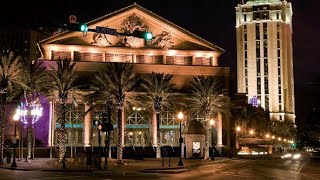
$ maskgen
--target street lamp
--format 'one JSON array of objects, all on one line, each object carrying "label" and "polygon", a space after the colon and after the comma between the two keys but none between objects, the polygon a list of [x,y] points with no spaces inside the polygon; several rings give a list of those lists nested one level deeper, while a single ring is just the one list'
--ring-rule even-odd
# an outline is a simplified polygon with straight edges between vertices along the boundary
[{"label": "street lamp", "polygon": [[98,126],[99,133],[98,131],[99,135],[98,133],[98,147],[99,145],[98,154],[98,159],[99,157],[98,161],[99,165],[98,163],[98,169],[101,169],[101,132],[102,126],[100,123]]},{"label": "street lamp", "polygon": [[181,131],[181,127],[182,121],[184,116],[182,112],[179,112],[178,117],[178,118],[180,122],[180,136],[179,140],[180,148],[180,159],[178,165],[179,166],[184,166],[182,160],[182,144],[183,140],[181,134],[182,134]]},{"label": "street lamp", "polygon": [[16,156],[16,152],[15,154],[17,141],[16,130],[17,122],[18,122],[20,118],[18,114],[17,113],[13,116],[14,124],[14,143],[13,158],[13,162],[11,166],[12,167],[17,167],[16,160],[15,162]]},{"label": "street lamp", "polygon": [[248,132],[252,135],[255,133],[253,132],[255,131],[251,130]]},{"label": "street lamp", "polygon": [[236,149],[239,149],[239,133],[241,130],[240,126],[237,126],[236,131]]},{"label": "street lamp", "polygon": [[212,153],[211,160],[214,160],[214,156],[215,158],[214,154],[215,150],[214,152],[214,141],[213,137],[214,133],[213,128],[215,124],[215,122],[212,118],[209,122],[209,123],[211,127],[212,135],[211,134],[211,139]]}]

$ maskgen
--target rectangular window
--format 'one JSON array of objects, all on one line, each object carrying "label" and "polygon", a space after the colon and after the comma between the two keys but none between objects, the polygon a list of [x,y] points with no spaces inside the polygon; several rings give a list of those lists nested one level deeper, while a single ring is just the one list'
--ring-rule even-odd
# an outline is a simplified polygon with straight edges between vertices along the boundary
[{"label": "rectangular window", "polygon": [[256,34],[256,40],[259,40],[260,38],[260,24],[258,23],[255,24]]},{"label": "rectangular window", "polygon": [[268,80],[268,77],[265,77],[264,80],[265,90],[265,94],[269,94]]},{"label": "rectangular window", "polygon": [[281,78],[282,77],[278,76],[278,84],[281,85]]},{"label": "rectangular window", "polygon": [[278,49],[277,52],[277,57],[280,57],[281,53],[280,54],[280,49]]},{"label": "rectangular window", "polygon": [[244,41],[247,41],[247,34],[245,32],[244,37]]},{"label": "rectangular window", "polygon": [[277,19],[280,19],[280,13],[278,12],[276,13]]},{"label": "rectangular window", "polygon": [[264,59],[264,75],[267,76],[268,76],[268,59]]},{"label": "rectangular window", "polygon": [[281,67],[281,62],[279,57],[278,60],[278,67]]},{"label": "rectangular window", "polygon": [[245,23],[247,20],[247,16],[248,15],[244,14],[244,19]]},{"label": "rectangular window", "polygon": [[264,40],[264,57],[268,57],[268,49],[267,40]]},{"label": "rectangular window", "polygon": [[267,39],[267,33],[268,35],[267,28],[267,23],[263,23],[263,38],[266,39]]},{"label": "rectangular window", "polygon": [[245,68],[247,68],[247,59],[245,59]]},{"label": "rectangular window", "polygon": [[281,85],[279,85],[278,88],[278,93],[280,96],[281,92]]},{"label": "rectangular window", "polygon": [[257,76],[260,76],[261,71],[260,68],[260,59],[258,59],[256,60],[257,72]]},{"label": "rectangular window", "polygon": [[247,78],[248,73],[246,68],[245,71],[245,75]]},{"label": "rectangular window", "polygon": [[257,94],[261,94],[261,78],[259,77],[257,77]]},{"label": "rectangular window", "polygon": [[269,108],[269,96],[265,96],[265,109],[268,110]]},{"label": "rectangular window", "polygon": [[281,32],[277,31],[277,39],[280,39],[280,33]]},{"label": "rectangular window", "polygon": [[247,50],[247,41],[245,41],[244,44],[244,49]]},{"label": "rectangular window", "polygon": [[282,75],[281,74],[281,71],[279,67],[278,69],[278,76]]},{"label": "rectangular window", "polygon": [[278,38],[277,43],[277,48],[280,48],[280,40]]},{"label": "rectangular window", "polygon": [[256,56],[257,58],[261,57],[260,52],[260,41],[256,41]]}]

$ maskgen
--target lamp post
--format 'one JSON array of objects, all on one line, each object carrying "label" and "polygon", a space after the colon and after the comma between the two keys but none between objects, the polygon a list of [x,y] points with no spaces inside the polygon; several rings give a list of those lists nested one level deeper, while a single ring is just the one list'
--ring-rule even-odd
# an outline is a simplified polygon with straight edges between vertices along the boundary
[{"label": "lamp post", "polygon": [[215,123],[215,122],[212,118],[209,122],[211,127],[212,134],[211,135],[211,139],[212,153],[211,160],[215,160],[214,151],[215,153],[214,148],[214,140],[213,135],[214,137],[214,128],[213,130]]},{"label": "lamp post", "polygon": [[236,131],[236,149],[238,150],[240,148],[239,145],[239,134],[241,130],[240,126],[237,126]]},{"label": "lamp post", "polygon": [[98,169],[101,169],[101,132],[102,126],[100,123],[98,126],[98,131],[99,129],[98,134],[99,132],[98,137],[98,147],[99,145],[98,154],[98,159],[99,157],[98,161],[99,165],[98,163]]},{"label": "lamp post", "polygon": [[16,113],[13,117],[14,123],[14,137],[15,139],[14,143],[13,158],[13,162],[11,166],[12,167],[17,167],[16,160],[15,162],[16,156],[16,152],[15,154],[17,141],[16,133],[16,129],[17,123],[19,119],[19,115],[17,114]]},{"label": "lamp post", "polygon": [[179,166],[184,166],[182,160],[182,146],[183,140],[181,135],[182,135],[181,129],[182,131],[181,127],[182,121],[184,116],[182,112],[179,112],[178,117],[178,118],[180,122],[180,136],[179,140],[180,148],[180,159],[178,165]]}]

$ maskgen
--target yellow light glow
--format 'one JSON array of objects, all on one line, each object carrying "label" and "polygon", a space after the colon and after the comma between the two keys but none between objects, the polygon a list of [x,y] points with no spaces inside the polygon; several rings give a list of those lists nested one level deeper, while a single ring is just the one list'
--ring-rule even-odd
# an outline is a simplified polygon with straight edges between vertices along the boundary
[{"label": "yellow light glow", "polygon": [[253,132],[255,131],[251,130],[249,132],[251,135],[255,133]]},{"label": "yellow light glow", "polygon": [[176,55],[176,51],[174,50],[169,50],[168,52],[168,56],[172,56]]},{"label": "yellow light glow", "polygon": [[272,139],[275,139],[275,136],[272,136]]},{"label": "yellow light glow", "polygon": [[269,138],[271,136],[268,134],[266,134],[266,138]]},{"label": "yellow light glow", "polygon": [[183,119],[184,116],[182,112],[179,112],[178,115],[178,119],[181,119],[179,120]]},{"label": "yellow light glow", "polygon": [[240,126],[237,126],[236,130],[239,132],[240,130],[241,132],[241,130]]},{"label": "yellow light glow", "polygon": [[210,119],[210,124],[211,126],[215,125],[215,121],[212,119]]},{"label": "yellow light glow", "polygon": [[16,113],[13,117],[13,119],[14,121],[18,121],[20,117],[19,114]]},{"label": "yellow light glow", "polygon": [[278,140],[281,141],[281,138],[279,136]]}]

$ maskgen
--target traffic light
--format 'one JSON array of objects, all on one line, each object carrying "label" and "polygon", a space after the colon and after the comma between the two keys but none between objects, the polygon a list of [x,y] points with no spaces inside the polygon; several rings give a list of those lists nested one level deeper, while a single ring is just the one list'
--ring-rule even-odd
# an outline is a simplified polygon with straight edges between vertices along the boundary
[{"label": "traffic light", "polygon": [[68,23],[67,28],[67,30],[72,31],[77,31],[86,32],[88,31],[88,27],[86,23]]},{"label": "traffic light", "polygon": [[140,31],[136,29],[135,31],[134,29],[134,31],[131,35],[135,37],[142,38],[146,40],[152,40],[153,38],[153,34],[151,32],[145,31]]}]

